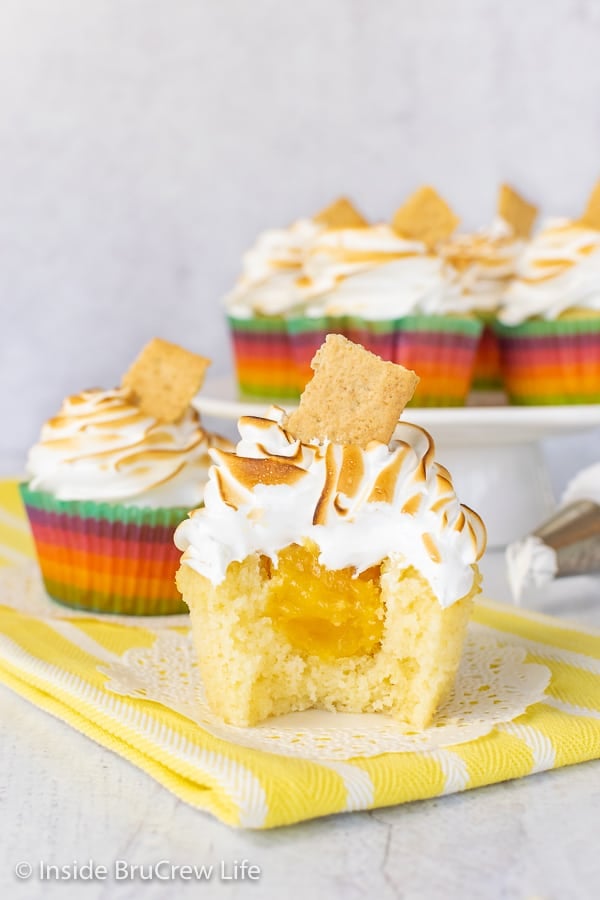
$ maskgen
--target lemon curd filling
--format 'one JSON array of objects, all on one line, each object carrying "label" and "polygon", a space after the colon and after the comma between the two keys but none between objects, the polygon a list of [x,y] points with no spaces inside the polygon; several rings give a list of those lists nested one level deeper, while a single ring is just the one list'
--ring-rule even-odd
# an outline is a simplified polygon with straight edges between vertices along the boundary
[{"label": "lemon curd filling", "polygon": [[279,552],[277,568],[273,567],[268,557],[261,557],[269,575],[269,590],[266,613],[272,620],[274,628],[284,635],[295,650],[305,655],[313,655],[325,660],[364,655],[372,655],[378,650],[382,636],[384,613],[380,584],[380,566],[374,566],[357,575],[352,567],[330,571],[318,562],[319,549],[314,543],[304,545],[292,544]]}]

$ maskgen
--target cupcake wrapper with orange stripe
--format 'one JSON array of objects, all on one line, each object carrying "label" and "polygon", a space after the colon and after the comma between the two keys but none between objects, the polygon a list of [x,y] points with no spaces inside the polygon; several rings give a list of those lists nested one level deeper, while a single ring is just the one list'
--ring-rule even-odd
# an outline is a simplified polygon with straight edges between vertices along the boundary
[{"label": "cupcake wrapper with orange stripe", "polygon": [[498,337],[494,331],[492,323],[484,320],[484,324],[475,359],[472,386],[473,390],[502,390],[503,382],[500,361],[500,347]]},{"label": "cupcake wrapper with orange stripe", "polygon": [[566,404],[584,404],[600,402],[600,316],[587,318],[568,318],[550,321],[534,320],[515,326],[508,326],[497,323],[495,328],[500,344],[501,364],[506,390],[512,404],[529,405]]},{"label": "cupcake wrapper with orange stripe", "polygon": [[174,582],[180,554],[172,541],[175,528],[188,514],[187,508],[145,508],[90,501],[60,501],[48,492],[30,490],[27,484],[20,484],[20,491],[27,512],[46,589],[52,598],[69,607],[97,612],[142,615],[178,614],[187,611]]},{"label": "cupcake wrapper with orange stripe", "polygon": [[229,317],[233,346],[237,380],[242,394],[252,397],[279,399],[298,397],[298,389],[295,364],[292,355],[286,320],[282,317],[263,317],[248,319],[240,319]]},{"label": "cupcake wrapper with orange stripe", "polygon": [[311,375],[310,361],[328,333],[339,333],[364,346],[384,359],[399,363],[416,371],[421,379],[412,405],[421,406],[448,406],[463,405],[470,390],[476,354],[483,324],[473,316],[418,315],[386,320],[370,320],[351,316],[311,317],[298,315],[286,317],[259,317],[248,319],[228,318],[232,333],[238,383],[241,393],[249,396],[271,398],[298,398]]}]

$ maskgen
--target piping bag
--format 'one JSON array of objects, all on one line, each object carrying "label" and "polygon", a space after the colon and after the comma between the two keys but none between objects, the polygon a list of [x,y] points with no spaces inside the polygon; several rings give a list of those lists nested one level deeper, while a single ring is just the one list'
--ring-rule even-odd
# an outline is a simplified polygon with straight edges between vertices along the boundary
[{"label": "piping bag", "polygon": [[522,539],[509,545],[506,550],[508,578],[514,600],[518,603],[526,587],[542,587],[558,577],[583,574],[600,573],[600,462],[580,472],[567,486],[558,509],[529,535]]}]

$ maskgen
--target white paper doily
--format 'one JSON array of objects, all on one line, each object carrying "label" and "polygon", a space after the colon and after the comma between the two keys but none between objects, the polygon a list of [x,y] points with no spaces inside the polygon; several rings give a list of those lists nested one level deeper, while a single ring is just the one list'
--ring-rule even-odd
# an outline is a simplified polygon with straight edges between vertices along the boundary
[{"label": "white paper doily", "polygon": [[390,717],[382,714],[352,714],[310,710],[272,718],[255,727],[242,728],[224,724],[210,709],[205,699],[190,632],[159,631],[152,647],[127,651],[120,661],[99,667],[108,677],[107,687],[116,694],[155,701],[180,713],[216,737],[257,750],[310,759],[344,759],[373,756],[389,752],[430,751],[474,740],[490,732],[495,726],[512,721],[532,705],[542,700],[550,679],[550,671],[543,665],[525,662],[526,649],[507,643],[508,637],[471,624],[453,695],[440,711],[433,726],[421,732],[410,733]]},{"label": "white paper doily", "polygon": [[32,562],[17,566],[10,566],[0,569],[0,605],[8,606],[22,613],[43,619],[65,619],[98,618],[104,621],[154,628],[160,628],[186,625],[189,621],[189,614],[155,616],[119,615],[100,612],[73,609],[53,601],[46,593],[37,562]]}]

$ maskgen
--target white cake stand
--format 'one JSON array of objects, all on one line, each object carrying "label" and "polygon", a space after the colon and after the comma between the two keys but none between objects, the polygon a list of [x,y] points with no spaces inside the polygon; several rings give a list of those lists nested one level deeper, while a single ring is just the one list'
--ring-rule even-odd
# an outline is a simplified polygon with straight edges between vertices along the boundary
[{"label": "white cake stand", "polygon": [[[404,418],[426,428],[433,436],[436,446],[436,458],[451,471],[460,500],[479,512],[488,528],[488,545],[495,548],[502,547],[532,530],[553,510],[555,503],[540,443],[543,438],[582,431],[600,426],[600,404],[594,405],[515,407],[503,405],[456,408],[410,408],[404,414]],[[234,421],[242,415],[264,415],[274,401],[252,402],[238,399],[236,383],[230,375],[209,380],[194,401],[197,408],[205,416]],[[296,404],[282,400],[278,405],[291,410]]]}]

